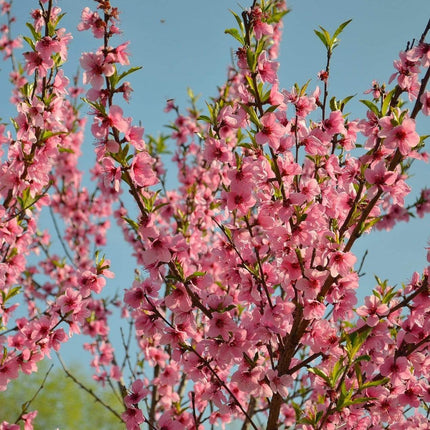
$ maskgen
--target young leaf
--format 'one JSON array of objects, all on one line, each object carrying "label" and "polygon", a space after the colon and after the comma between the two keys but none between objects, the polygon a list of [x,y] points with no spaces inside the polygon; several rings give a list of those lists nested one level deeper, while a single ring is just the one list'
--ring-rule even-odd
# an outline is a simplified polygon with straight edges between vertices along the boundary
[{"label": "young leaf", "polygon": [[337,37],[344,29],[352,20],[353,19],[350,19],[341,24],[339,26],[336,30],[333,35],[333,39],[331,40],[335,41]]},{"label": "young leaf", "polygon": [[375,104],[368,100],[364,100],[358,100],[362,103],[378,117],[380,116],[380,113],[378,108]]},{"label": "young leaf", "polygon": [[240,35],[238,30],[234,28],[230,28],[225,30],[225,34],[229,34],[235,38],[241,45],[245,45],[243,37]]},{"label": "young leaf", "polygon": [[320,39],[326,48],[329,49],[330,45],[330,39],[327,39],[325,35],[319,31],[318,30],[314,30],[315,33]]}]

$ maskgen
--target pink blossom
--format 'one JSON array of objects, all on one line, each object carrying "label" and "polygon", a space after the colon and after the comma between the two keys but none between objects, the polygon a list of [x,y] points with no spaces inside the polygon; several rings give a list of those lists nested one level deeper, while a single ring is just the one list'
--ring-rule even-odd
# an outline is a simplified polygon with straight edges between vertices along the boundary
[{"label": "pink blossom", "polygon": [[67,89],[66,88],[69,84],[69,80],[68,78],[64,76],[64,72],[63,70],[59,70],[56,75],[54,80],[54,84],[53,84],[56,91],[57,95],[63,95],[68,93]]},{"label": "pink blossom", "polygon": [[258,7],[254,7],[251,11],[252,21],[256,39],[259,40],[264,35],[272,35],[273,33],[273,27],[269,24],[263,22],[263,14],[260,8]]},{"label": "pink blossom", "polygon": [[423,93],[420,98],[420,102],[422,103],[422,111],[424,115],[429,116],[430,116],[430,92],[428,91],[427,91]]},{"label": "pink blossom", "polygon": [[93,53],[89,52],[86,52],[81,55],[80,63],[84,71],[83,76],[83,80],[84,84],[89,84],[96,90],[100,90],[103,85],[105,77],[109,77],[113,74],[115,70],[114,65],[109,62],[107,62],[102,52]]},{"label": "pink blossom", "polygon": [[44,60],[49,60],[53,54],[58,53],[60,50],[60,43],[56,40],[48,36],[45,36],[38,41],[35,46],[36,50],[39,54]]},{"label": "pink blossom", "polygon": [[324,121],[323,123],[324,131],[330,135],[331,136],[332,136],[339,133],[346,135],[346,130],[344,124],[344,120],[343,115],[341,111],[337,110],[338,111],[332,111],[330,114],[329,118]]},{"label": "pink blossom", "polygon": [[291,376],[285,375],[279,376],[278,372],[274,370],[269,369],[266,374],[271,388],[274,393],[279,393],[285,399],[288,395],[288,387],[293,383]]},{"label": "pink blossom", "polygon": [[230,211],[237,210],[242,215],[246,214],[250,208],[252,208],[256,202],[255,198],[250,187],[246,184],[244,184],[243,188],[231,191],[226,193],[227,201],[227,206]]},{"label": "pink blossom", "polygon": [[22,418],[24,422],[24,430],[33,430],[33,421],[37,415],[38,413],[37,409],[36,411],[32,411],[28,413],[22,415]]},{"label": "pink blossom", "polygon": [[281,137],[285,134],[285,127],[278,122],[276,117],[274,113],[269,112],[264,115],[261,119],[262,129],[255,135],[255,139],[258,144],[262,145],[267,142],[274,150],[277,150],[280,144]]},{"label": "pink blossom", "polygon": [[232,157],[231,156],[231,151],[229,147],[228,147],[223,139],[220,140],[208,137],[205,142],[204,158],[209,162],[216,160],[218,160],[225,163],[230,161]]},{"label": "pink blossom", "polygon": [[401,154],[405,156],[409,154],[412,148],[419,144],[420,138],[418,134],[415,130],[415,120],[410,118],[405,118],[401,124],[393,127],[389,118],[386,117],[380,120],[383,129],[379,133],[379,137],[384,138],[384,145],[390,149],[394,149],[398,148]]},{"label": "pink blossom", "polygon": [[154,171],[152,166],[154,161],[150,155],[145,151],[139,152],[134,156],[129,172],[131,178],[135,184],[139,187],[148,187],[157,183],[158,183],[158,179]]},{"label": "pink blossom", "polygon": [[122,65],[128,65],[130,64],[129,59],[129,54],[126,50],[129,44],[129,42],[125,42],[118,46],[114,49],[111,52],[115,60],[115,62],[117,62]]},{"label": "pink blossom", "polygon": [[124,421],[126,425],[127,430],[140,430],[140,426],[144,421],[143,413],[140,409],[133,407],[129,408],[126,409],[126,410],[121,416]]},{"label": "pink blossom", "polygon": [[349,252],[345,253],[340,251],[335,251],[337,252],[332,253],[330,257],[329,265],[331,276],[335,277],[339,275],[343,276],[347,276],[351,271],[356,261],[356,256]]},{"label": "pink blossom", "polygon": [[398,174],[392,171],[387,171],[385,164],[382,160],[372,167],[367,168],[365,172],[365,177],[367,181],[371,184],[375,185],[385,191],[389,191],[392,187],[391,187],[395,182],[398,176]]},{"label": "pink blossom", "polygon": [[228,313],[223,313],[215,312],[212,319],[209,322],[209,328],[207,334],[208,336],[213,337],[221,336],[226,342],[230,337],[230,333],[233,333],[236,328],[236,325]]},{"label": "pink blossom", "polygon": [[145,148],[145,143],[143,139],[144,128],[142,127],[133,126],[129,126],[127,131],[123,132],[125,133],[125,137],[127,140],[129,142],[134,146],[137,151],[143,151]]},{"label": "pink blossom", "polygon": [[81,274],[79,282],[81,286],[81,293],[84,298],[89,295],[91,290],[96,293],[101,292],[106,283],[105,279],[96,275],[96,274],[91,271],[87,270]]},{"label": "pink blossom", "polygon": [[392,357],[386,358],[380,368],[381,375],[386,376],[390,376],[391,381],[394,385],[398,385],[402,383],[402,381],[410,379],[411,375],[409,368],[409,363],[406,357],[401,356],[396,358]]},{"label": "pink blossom", "polygon": [[322,303],[317,300],[306,300],[304,304],[303,316],[307,319],[322,319],[326,311],[326,306]]},{"label": "pink blossom", "polygon": [[131,408],[136,406],[139,402],[141,400],[146,396],[149,394],[149,390],[145,388],[145,384],[144,383],[141,379],[138,379],[133,382],[129,394],[124,398],[124,402],[127,408]]},{"label": "pink blossom", "polygon": [[57,301],[57,304],[60,308],[63,315],[70,313],[74,313],[79,312],[82,306],[82,295],[77,291],[71,288],[67,288],[64,295],[60,296]]},{"label": "pink blossom", "polygon": [[169,243],[168,239],[163,237],[159,237],[153,241],[147,249],[142,252],[145,264],[150,265],[157,264],[161,262],[168,262],[172,259],[172,254],[169,248]]},{"label": "pink blossom", "polygon": [[246,365],[242,365],[232,376],[231,381],[236,383],[240,389],[246,392],[251,393],[259,388],[259,382],[263,375],[263,368],[257,366],[253,368],[247,367]]},{"label": "pink blossom", "polygon": [[277,81],[277,71],[279,64],[274,61],[268,60],[267,57],[266,51],[263,51],[263,53],[259,55],[257,68],[262,81],[267,82],[273,84]]},{"label": "pink blossom", "polygon": [[118,166],[116,166],[110,157],[105,157],[102,159],[103,175],[104,185],[107,187],[113,183],[113,187],[117,193],[120,188],[121,172],[121,168]]},{"label": "pink blossom", "polygon": [[104,35],[106,27],[106,23],[104,21],[97,12],[93,12],[87,7],[85,7],[82,12],[81,17],[81,21],[76,28],[80,31],[91,29],[95,38],[102,38]]},{"label": "pink blossom", "polygon": [[20,430],[20,426],[17,424],[11,424],[6,421],[4,421],[0,423],[0,430]]},{"label": "pink blossom", "polygon": [[388,307],[386,304],[382,304],[380,300],[376,297],[372,295],[365,298],[365,305],[360,307],[356,310],[357,314],[363,317],[367,317],[366,320],[366,324],[371,327],[375,326],[379,323],[380,317],[384,316],[388,311]]},{"label": "pink blossom", "polygon": [[28,52],[23,54],[26,60],[25,68],[28,74],[31,75],[36,71],[37,71],[39,77],[46,77],[49,69],[51,69],[54,65],[54,61],[50,58],[45,58],[41,56],[38,52]]},{"label": "pink blossom", "polygon": [[130,124],[128,120],[123,117],[123,111],[120,107],[116,105],[112,105],[109,110],[108,116],[109,122],[110,127],[112,127],[116,128],[119,132],[123,133],[127,133],[130,127]]}]

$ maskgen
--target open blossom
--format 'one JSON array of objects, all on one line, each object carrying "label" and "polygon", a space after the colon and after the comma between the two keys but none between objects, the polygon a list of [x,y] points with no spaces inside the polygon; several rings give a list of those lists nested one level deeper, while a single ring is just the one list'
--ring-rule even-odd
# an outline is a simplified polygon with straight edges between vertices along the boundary
[{"label": "open blossom", "polygon": [[89,7],[85,7],[82,12],[81,17],[81,21],[76,28],[80,31],[91,29],[95,38],[103,38],[105,32],[106,24],[102,18],[101,18],[97,12],[92,12]]},{"label": "open blossom", "polygon": [[144,398],[148,393],[149,395],[149,390],[145,388],[145,384],[144,383],[141,379],[138,379],[133,382],[131,389],[128,395],[124,397],[124,402],[127,408],[131,408],[138,404],[140,400]]},{"label": "open blossom", "polygon": [[83,80],[84,84],[89,84],[96,90],[100,90],[104,83],[104,78],[113,75],[115,69],[113,64],[106,60],[102,52],[92,53],[94,52],[84,52],[81,57],[80,62],[81,65],[84,70],[83,76]]},{"label": "open blossom", "polygon": [[429,91],[425,91],[420,98],[420,102],[422,103],[422,111],[426,116],[430,116],[430,93]]},{"label": "open blossom", "polygon": [[245,183],[241,189],[232,190],[226,194],[227,198],[227,205],[228,209],[232,211],[236,209],[239,213],[243,215],[247,213],[249,209],[255,205],[256,201],[255,197],[253,195],[251,187]]},{"label": "open blossom", "polygon": [[390,191],[391,187],[395,182],[399,175],[395,172],[387,171],[384,161],[380,161],[380,162],[373,166],[366,169],[365,173],[365,177],[368,182],[375,185],[379,187],[385,191]]},{"label": "open blossom", "polygon": [[269,112],[264,115],[261,119],[261,123],[263,127],[255,136],[255,139],[258,144],[262,145],[266,143],[275,150],[277,150],[280,144],[280,140],[284,135],[286,130],[284,126],[279,123],[274,113]]},{"label": "open blossom", "polygon": [[366,324],[371,327],[373,327],[379,322],[380,318],[385,315],[388,311],[388,305],[384,304],[376,297],[372,295],[372,296],[365,298],[365,304],[357,309],[357,314],[363,317],[366,317]]},{"label": "open blossom", "polygon": [[131,407],[127,408],[125,412],[121,415],[121,417],[124,421],[126,424],[127,430],[140,430],[140,426],[144,421],[143,413],[142,412],[139,408]]},{"label": "open blossom", "polygon": [[126,50],[129,44],[129,42],[125,42],[113,49],[111,52],[115,62],[117,62],[122,65],[129,65],[130,63],[129,58],[129,54]]},{"label": "open blossom", "polygon": [[112,127],[116,128],[119,132],[123,133],[127,133],[130,127],[130,123],[127,119],[123,117],[123,111],[120,107],[116,105],[112,105],[109,110],[108,117],[109,122],[109,126]]},{"label": "open blossom", "polygon": [[59,41],[51,38],[52,37],[46,36],[45,36],[38,41],[35,46],[36,50],[43,59],[50,59],[52,55],[59,52],[61,47],[61,45]]},{"label": "open blossom", "polygon": [[64,295],[60,296],[57,303],[60,308],[63,315],[70,313],[76,313],[80,311],[82,307],[82,295],[77,291],[71,288],[67,288]]},{"label": "open blossom", "polygon": [[254,7],[251,11],[251,17],[256,39],[259,40],[264,35],[272,35],[273,33],[273,27],[269,24],[265,22],[263,22],[264,16],[261,9],[258,7]]},{"label": "open blossom", "polygon": [[403,380],[407,380],[411,378],[411,373],[409,369],[410,365],[407,358],[401,356],[396,358],[392,357],[386,358],[380,368],[381,375],[385,376],[389,376],[393,384],[396,385],[400,384]]},{"label": "open blossom", "polygon": [[217,312],[213,314],[213,318],[210,320],[209,325],[208,336],[213,337],[221,336],[224,340],[228,340],[230,336],[229,332],[233,332],[236,328],[236,324],[232,320],[228,313],[219,313]]},{"label": "open blossom", "polygon": [[158,183],[158,179],[154,171],[152,166],[154,161],[150,155],[145,151],[143,151],[136,154],[133,159],[129,172],[131,178],[136,185],[140,187],[146,187],[154,185]]},{"label": "open blossom", "polygon": [[118,192],[120,188],[121,172],[121,168],[115,165],[113,161],[110,157],[105,157],[102,159],[103,177],[104,186],[108,187],[112,184],[116,192]]},{"label": "open blossom", "polygon": [[330,258],[329,265],[331,275],[335,277],[339,275],[344,276],[348,275],[351,271],[356,261],[356,256],[349,252],[345,253],[340,251],[337,251],[332,254]]},{"label": "open blossom", "polygon": [[144,261],[147,266],[155,264],[162,262],[166,263],[170,261],[172,257],[172,254],[169,248],[169,241],[165,238],[160,236],[160,237],[154,240],[142,254],[143,254]]},{"label": "open blossom", "polygon": [[273,84],[277,81],[277,75],[278,63],[267,59],[267,55],[265,51],[258,57],[258,71],[261,78],[263,82],[267,82]]},{"label": "open blossom", "polygon": [[405,118],[402,123],[396,126],[393,126],[389,117],[385,117],[380,120],[380,122],[382,129],[379,133],[379,137],[384,138],[384,145],[391,149],[399,149],[400,153],[405,156],[409,154],[414,147],[420,142],[420,137],[415,130],[415,120],[410,118]]},{"label": "open blossom", "polygon": [[23,54],[26,60],[25,68],[28,74],[30,75],[37,71],[39,77],[46,77],[49,69],[51,69],[54,65],[53,59],[49,57],[47,58],[43,57],[39,52],[28,52]]},{"label": "open blossom", "polygon": [[231,149],[228,147],[223,139],[219,140],[210,137],[205,140],[205,149],[203,154],[205,159],[209,162],[216,160],[223,162],[229,162],[231,159]]},{"label": "open blossom", "polygon": [[84,298],[92,291],[96,293],[100,293],[105,285],[107,281],[102,277],[97,276],[96,274],[88,270],[82,273],[80,277],[81,293]]}]

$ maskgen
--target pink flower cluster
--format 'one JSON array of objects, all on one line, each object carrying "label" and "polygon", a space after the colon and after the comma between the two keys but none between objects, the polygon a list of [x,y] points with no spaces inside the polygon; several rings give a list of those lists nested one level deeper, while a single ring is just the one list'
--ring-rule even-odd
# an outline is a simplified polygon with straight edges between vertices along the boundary
[{"label": "pink flower cluster", "polygon": [[[360,275],[354,247],[359,238],[377,228],[393,228],[398,221],[430,212],[430,190],[423,189],[415,202],[406,206],[411,161],[428,159],[415,124],[421,114],[429,116],[428,70],[430,65],[425,33],[417,45],[399,55],[392,90],[373,82],[366,118],[354,120],[343,112],[347,100],[327,104],[328,67],[319,73],[320,85],[308,93],[307,85],[280,90],[277,56],[286,4],[281,0],[258,2],[235,17],[239,28],[227,30],[240,43],[236,61],[207,114],[199,111],[191,94],[192,108],[183,114],[171,99],[165,110],[175,115],[169,138],[175,145],[174,161],[178,169],[178,189],[167,191],[160,157],[166,137],[144,137],[144,129],[125,114],[118,95],[128,102],[131,88],[125,77],[139,68],[129,67],[128,43],[114,44],[119,31],[118,10],[105,0],[96,0],[97,9],[84,8],[78,30],[89,31],[103,44],[94,52],[84,52],[80,60],[92,122],[90,128],[96,144],[92,174],[95,190],[84,187],[78,166],[85,121],[80,117],[75,98],[81,90],[71,86],[61,67],[66,60],[70,34],[58,26],[61,19],[60,9],[46,0],[33,12],[28,51],[23,54],[24,65],[11,74],[17,111],[14,134],[1,126],[0,231],[2,259],[0,263],[0,316],[3,356],[0,362],[0,390],[5,390],[10,380],[37,371],[37,363],[74,335],[85,334],[96,381],[114,390],[122,402],[121,410],[110,409],[131,429],[203,429],[206,423],[223,426],[237,419],[256,429],[262,421],[268,430],[292,427],[303,429],[425,429],[430,398],[429,266],[400,289],[378,279],[374,290],[360,307],[356,296]],[[115,218],[132,250],[136,268],[134,282],[114,299],[103,295],[111,273],[109,260],[93,249],[104,247],[111,220]],[[54,223],[63,252],[52,252],[50,232],[38,230],[40,213],[49,206],[52,216],[63,221],[61,228]],[[109,318],[118,307],[130,328],[130,335],[122,339],[123,352],[111,340]],[[27,430],[33,428],[36,411],[20,416]],[[3,30],[3,49],[18,46],[9,39],[9,27]],[[411,106],[400,101],[401,94],[406,94]],[[15,311],[27,304],[25,317]],[[5,421],[0,428],[17,428]]]}]

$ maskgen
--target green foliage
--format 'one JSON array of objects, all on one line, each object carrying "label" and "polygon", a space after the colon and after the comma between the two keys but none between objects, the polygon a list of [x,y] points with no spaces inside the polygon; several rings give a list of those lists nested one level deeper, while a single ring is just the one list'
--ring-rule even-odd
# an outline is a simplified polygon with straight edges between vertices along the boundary
[{"label": "green foliage", "polygon": [[350,19],[341,24],[334,32],[332,37],[329,32],[324,28],[320,26],[321,31],[315,30],[314,31],[326,48],[330,56],[334,49],[338,46],[339,42],[338,36],[344,29],[352,20]]},{"label": "green foliage", "polygon": [[[99,429],[110,430],[125,430],[125,425],[116,417],[86,392],[75,384],[71,379],[67,377],[62,368],[55,368],[50,372],[42,389],[32,403],[28,406],[27,412],[39,410],[34,422],[34,429],[87,430]],[[7,391],[0,393],[0,422],[5,420],[13,424],[20,415],[27,402],[32,398],[40,387],[51,363],[45,361],[39,367],[39,372],[29,375],[21,374],[19,378],[10,382]],[[73,375],[95,392],[100,391],[100,387],[91,380],[91,376],[74,365],[70,370]],[[111,393],[97,394],[110,406],[114,408],[117,412],[121,413],[123,408],[116,397]]]}]

